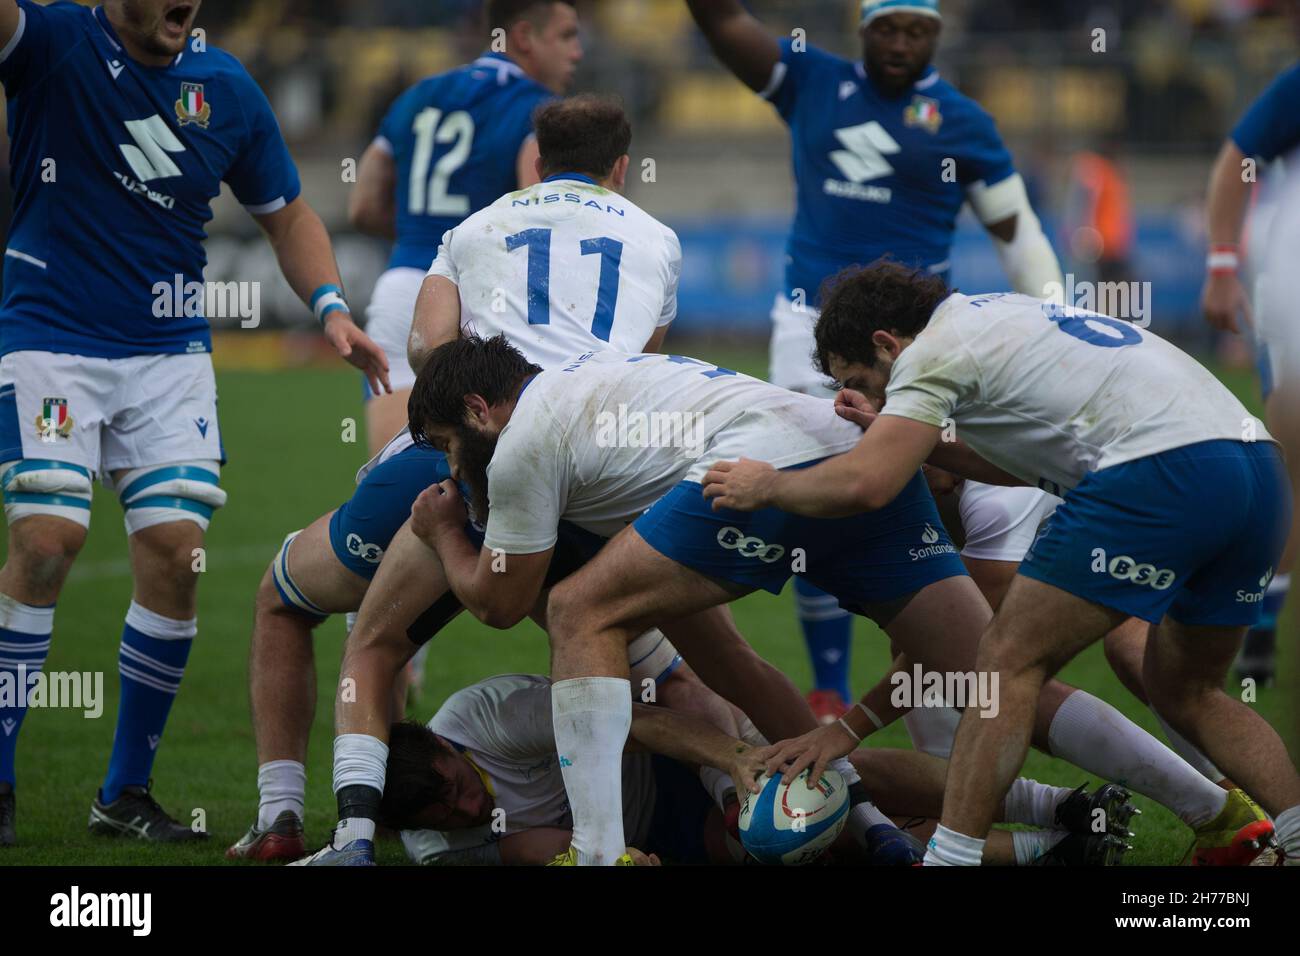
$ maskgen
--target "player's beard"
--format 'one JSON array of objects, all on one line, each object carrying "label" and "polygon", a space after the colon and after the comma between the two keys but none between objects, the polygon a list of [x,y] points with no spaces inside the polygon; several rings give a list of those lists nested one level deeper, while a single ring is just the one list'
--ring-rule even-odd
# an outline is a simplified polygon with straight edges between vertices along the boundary
[{"label": "player's beard", "polygon": [[488,519],[489,507],[487,470],[497,446],[497,436],[485,434],[473,428],[465,427],[459,429],[457,455],[459,478],[469,489],[472,518],[481,525],[485,525]]},{"label": "player's beard", "polygon": [[163,29],[168,9],[175,9],[169,4],[161,8],[152,0],[121,0],[121,13],[127,31],[132,35],[132,39],[149,54],[162,57],[174,57],[183,51],[189,37],[188,31],[197,15],[200,0],[192,0],[192,12],[186,34],[176,41],[164,36]]}]

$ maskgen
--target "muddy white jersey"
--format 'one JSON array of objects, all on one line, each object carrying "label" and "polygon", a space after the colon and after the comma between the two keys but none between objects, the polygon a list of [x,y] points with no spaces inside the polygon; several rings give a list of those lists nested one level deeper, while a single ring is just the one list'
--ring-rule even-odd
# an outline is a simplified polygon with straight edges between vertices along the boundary
[{"label": "muddy white jersey", "polygon": [[657,329],[675,319],[682,250],[675,233],[619,194],[602,188],[585,177],[567,174],[506,195],[448,232],[428,274],[445,276],[459,289],[462,333],[486,338],[502,333],[534,363],[544,368],[593,348],[607,347],[622,352],[640,352]]},{"label": "muddy white jersey", "polygon": [[941,427],[954,422],[956,436],[989,461],[1021,479],[1058,494],[1073,488],[1087,473],[1210,439],[1271,441],[1263,425],[1202,365],[1154,333],[1121,320],[1019,294],[994,294],[975,297],[953,294],[938,307],[929,323],[894,363],[883,412]]},{"label": "muddy white jersey", "polygon": [[861,438],[861,430],[836,415],[831,400],[803,395],[689,357],[601,352],[585,354],[541,372],[526,386],[506,427],[502,431],[488,470],[490,509],[485,546],[511,554],[535,553],[553,547],[560,518],[606,537],[616,534],[682,480],[699,481],[715,461],[748,457],[787,467],[847,451]]}]

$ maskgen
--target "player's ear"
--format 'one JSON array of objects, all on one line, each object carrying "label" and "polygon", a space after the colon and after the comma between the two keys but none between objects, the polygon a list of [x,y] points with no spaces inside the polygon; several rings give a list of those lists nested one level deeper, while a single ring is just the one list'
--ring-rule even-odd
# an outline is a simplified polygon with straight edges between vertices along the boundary
[{"label": "player's ear", "polygon": [[487,401],[480,395],[472,393],[464,396],[468,419],[471,424],[484,425],[489,420],[490,407]]},{"label": "player's ear", "polygon": [[618,159],[612,168],[610,179],[613,189],[621,193],[625,190],[627,172],[630,166],[630,156],[626,154]]},{"label": "player's ear", "polygon": [[898,338],[883,330],[876,330],[872,335],[872,341],[879,357],[887,357],[891,362],[897,358],[901,348],[901,344]]}]

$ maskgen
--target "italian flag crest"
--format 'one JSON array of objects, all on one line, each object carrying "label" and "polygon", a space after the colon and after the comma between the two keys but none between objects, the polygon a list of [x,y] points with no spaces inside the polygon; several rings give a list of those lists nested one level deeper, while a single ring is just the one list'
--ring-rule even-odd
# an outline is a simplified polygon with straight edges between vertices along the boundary
[{"label": "italian flag crest", "polygon": [[180,99],[176,100],[175,107],[177,119],[181,127],[194,122],[205,129],[209,125],[211,113],[211,105],[206,101],[203,84],[191,83],[182,83]]},{"label": "italian flag crest", "polygon": [[42,411],[37,417],[36,422],[38,437],[43,441],[53,441],[60,437],[67,438],[70,434],[73,427],[73,420],[68,413],[67,400],[63,398],[44,398],[42,404]]}]

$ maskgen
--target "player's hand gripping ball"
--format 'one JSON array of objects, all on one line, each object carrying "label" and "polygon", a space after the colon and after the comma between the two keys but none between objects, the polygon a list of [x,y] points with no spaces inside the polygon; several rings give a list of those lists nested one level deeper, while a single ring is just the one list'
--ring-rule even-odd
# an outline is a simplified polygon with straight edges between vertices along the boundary
[{"label": "player's hand gripping ball", "polygon": [[779,777],[764,776],[759,782],[761,789],[758,794],[749,794],[741,808],[739,826],[742,844],[753,857],[762,863],[780,865],[803,865],[812,861],[834,842],[846,823],[849,810],[848,788],[841,774],[832,769],[826,769],[813,788],[808,788],[809,770],[804,770],[787,786]]}]

